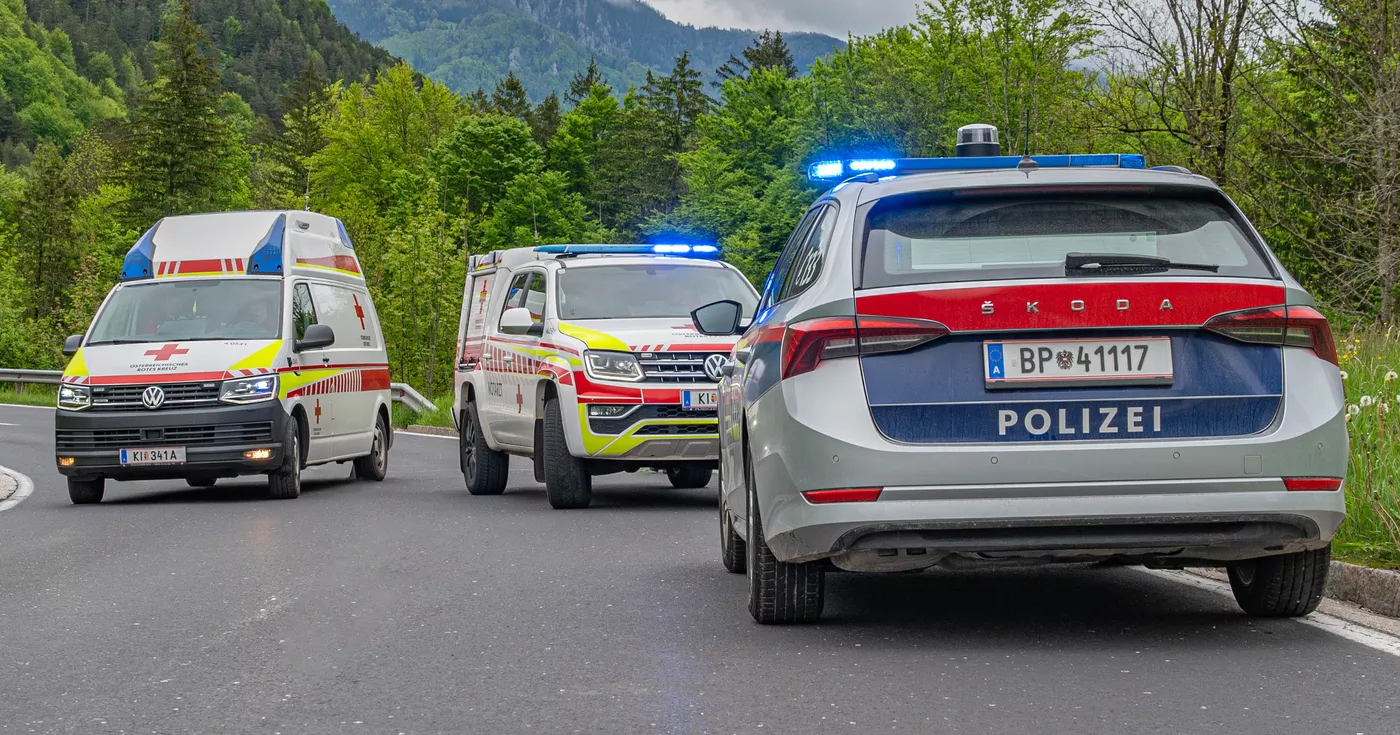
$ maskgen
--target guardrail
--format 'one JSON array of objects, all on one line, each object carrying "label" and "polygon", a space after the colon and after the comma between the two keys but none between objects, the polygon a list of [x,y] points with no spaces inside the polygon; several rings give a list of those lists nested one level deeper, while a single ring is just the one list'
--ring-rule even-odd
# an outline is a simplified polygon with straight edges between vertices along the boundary
[{"label": "guardrail", "polygon": [[[0,368],[0,383],[58,385],[61,381],[62,371],[9,369]],[[436,406],[407,383],[391,383],[390,388],[391,397],[394,402],[401,403],[414,412],[420,412],[436,410]]]}]

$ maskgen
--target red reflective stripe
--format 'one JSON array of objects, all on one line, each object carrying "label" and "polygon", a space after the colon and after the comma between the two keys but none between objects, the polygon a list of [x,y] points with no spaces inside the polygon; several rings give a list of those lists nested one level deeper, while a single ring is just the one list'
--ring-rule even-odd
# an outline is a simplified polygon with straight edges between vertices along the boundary
[{"label": "red reflective stripe", "polygon": [[295,262],[299,265],[312,265],[332,268],[357,273],[361,273],[355,256],[335,255],[331,256],[308,258],[297,258]]},{"label": "red reflective stripe", "polygon": [[1344,481],[1340,478],[1314,477],[1299,477],[1297,478],[1283,478],[1285,486],[1289,491],[1338,491]]},{"label": "red reflective stripe", "polygon": [[178,271],[186,273],[224,273],[222,261],[217,259],[182,260],[178,264]]},{"label": "red reflective stripe", "polygon": [[[964,288],[935,288],[857,297],[857,313],[864,315],[907,317],[935,320],[956,331],[1056,329],[1139,326],[1200,326],[1213,316],[1223,312],[1284,303],[1284,287],[1279,284],[1214,283],[1155,279],[1134,281],[1042,283]],[[987,303],[994,313],[983,314]]]},{"label": "red reflective stripe", "polygon": [[805,499],[812,503],[817,504],[851,502],[869,502],[877,500],[883,488],[850,488],[848,489],[837,489],[809,491],[802,493]]},{"label": "red reflective stripe", "polygon": [[196,382],[222,380],[229,375],[224,371],[206,372],[168,373],[157,372],[135,375],[95,376],[90,378],[90,383],[94,385],[124,385],[178,382]]},{"label": "red reflective stripe", "polygon": [[691,352],[706,351],[723,352],[727,353],[733,348],[733,344],[727,343],[694,343],[692,344],[672,344],[666,346],[666,352]]}]

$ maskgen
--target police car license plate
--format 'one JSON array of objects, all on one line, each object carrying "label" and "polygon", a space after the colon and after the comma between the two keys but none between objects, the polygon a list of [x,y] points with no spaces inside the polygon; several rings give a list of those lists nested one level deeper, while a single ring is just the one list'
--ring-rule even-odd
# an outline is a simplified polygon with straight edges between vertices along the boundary
[{"label": "police car license plate", "polygon": [[718,395],[716,391],[682,391],[682,407],[686,410],[711,410],[717,408],[717,400]]},{"label": "police car license plate", "polygon": [[1024,341],[985,341],[983,351],[986,388],[1067,387],[1090,385],[1170,385],[1174,379],[1171,338],[1167,337],[1092,340]]},{"label": "police car license plate", "polygon": [[125,465],[172,465],[186,463],[186,449],[182,447],[160,447],[158,448],[134,449],[120,449],[120,464]]}]

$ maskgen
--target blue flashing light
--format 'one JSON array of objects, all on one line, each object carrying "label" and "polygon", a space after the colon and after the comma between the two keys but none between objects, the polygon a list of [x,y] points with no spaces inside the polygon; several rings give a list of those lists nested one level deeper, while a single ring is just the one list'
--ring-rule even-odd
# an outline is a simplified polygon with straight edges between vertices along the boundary
[{"label": "blue flashing light", "polygon": [[893,171],[896,167],[896,162],[891,159],[876,159],[874,160],[853,160],[846,164],[849,170],[856,173]]},{"label": "blue flashing light", "polygon": [[336,221],[341,242],[349,249],[354,250],[354,246],[342,221],[337,218]]},{"label": "blue flashing light", "polygon": [[161,222],[157,222],[135,243],[125,256],[121,273],[121,281],[151,278],[153,274],[154,236]]},{"label": "blue flashing light", "polygon": [[672,255],[710,259],[719,258],[719,247],[712,245],[695,245],[671,243],[661,244],[577,244],[536,246],[535,253],[559,256],[582,255]]},{"label": "blue flashing light", "polygon": [[[815,163],[809,169],[809,179],[816,181],[828,181],[842,179],[848,174],[878,172],[896,175],[936,172],[984,170],[1015,170],[1023,160],[1021,156],[987,156],[975,157],[882,159],[866,159]],[[1129,169],[1146,169],[1145,157],[1140,154],[1073,154],[1034,156],[1030,158],[1041,168],[1070,168],[1095,167]]]},{"label": "blue flashing light", "polygon": [[821,162],[813,164],[809,169],[809,178],[813,180],[822,180],[839,179],[844,175],[845,169],[844,164],[838,160],[834,162]]},{"label": "blue flashing light", "polygon": [[285,215],[279,215],[271,226],[269,231],[255,249],[249,259],[248,274],[281,274],[283,270],[283,245],[286,224]]}]

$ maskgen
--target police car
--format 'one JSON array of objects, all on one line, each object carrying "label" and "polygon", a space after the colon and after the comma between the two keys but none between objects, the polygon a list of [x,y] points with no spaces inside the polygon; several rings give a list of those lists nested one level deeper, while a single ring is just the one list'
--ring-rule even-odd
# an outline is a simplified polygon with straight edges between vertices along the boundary
[{"label": "police car", "polygon": [[755,319],[734,350],[720,396],[722,554],[728,570],[749,573],[749,610],[760,623],[810,622],[821,614],[826,569],[867,572],[1099,561],[1163,567],[1225,566],[1238,602],[1250,615],[1299,616],[1316,608],[1327,576],[1331,539],[1344,517],[1343,481],[1349,456],[1338,357],[1328,323],[1230,199],[1211,181],[1175,167],[1149,170],[1140,155],[1000,156],[994,128],[975,125],[959,131],[958,158],[842,161],[813,165],[813,178],[842,180],[811,207],[788,242],[765,288]]},{"label": "police car", "polygon": [[266,473],[273,498],[296,498],[303,466],[352,461],[358,477],[379,481],[385,477],[391,441],[389,366],[379,322],[351,241],[338,219],[308,211],[204,213],[161,219],[128,251],[119,281],[105,299],[86,334],[68,337],[63,351],[70,356],[57,399],[55,450],[58,470],[67,477],[70,499],[77,504],[101,502],[107,480],[185,479],[190,486],[209,487],[222,478]]},{"label": "police car", "polygon": [[498,495],[506,490],[510,455],[531,459],[536,479],[545,483],[549,502],[556,508],[583,508],[591,503],[593,476],[649,468],[662,470],[676,488],[700,488],[710,483],[718,458],[716,385],[737,336],[735,327],[701,334],[691,315],[698,307],[709,305],[709,312],[741,324],[751,318],[759,296],[740,272],[718,260],[718,248],[711,245],[663,244],[655,245],[555,245],[499,251],[470,258],[460,323],[454,419],[460,434],[460,464],[468,490],[475,495]]}]

